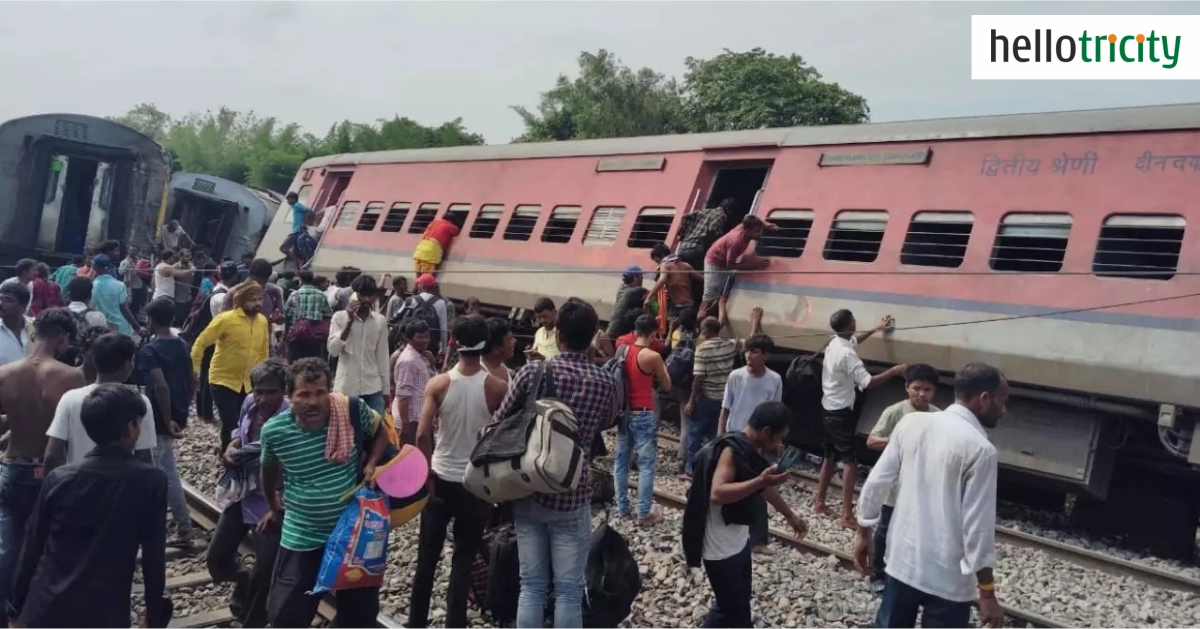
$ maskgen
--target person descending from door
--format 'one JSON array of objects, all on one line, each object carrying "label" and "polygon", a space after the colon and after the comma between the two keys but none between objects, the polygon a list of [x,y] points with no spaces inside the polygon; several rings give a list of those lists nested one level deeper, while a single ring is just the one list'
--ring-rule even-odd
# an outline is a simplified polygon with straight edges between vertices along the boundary
[{"label": "person descending from door", "polygon": [[481,357],[489,351],[489,330],[487,322],[480,315],[468,315],[457,321],[452,332],[459,345],[459,363],[448,372],[431,378],[426,387],[416,435],[417,446],[431,462],[430,486],[432,498],[421,514],[417,565],[413,581],[408,627],[427,627],[437,568],[444,550],[447,529],[453,523],[454,552],[445,603],[447,627],[468,627],[467,600],[473,564],[480,550],[492,505],[471,494],[461,483],[480,433],[504,398],[508,387],[507,382],[491,375],[481,362]]},{"label": "person descending from door", "polygon": [[286,193],[285,199],[291,211],[291,229],[280,250],[291,259],[298,269],[302,268],[307,262],[306,252],[310,249],[308,242],[301,242],[302,239],[311,240],[305,232],[304,227],[309,220],[313,212],[310,208],[299,202],[299,196],[295,191]]},{"label": "person descending from door", "polygon": [[63,308],[54,308],[39,314],[34,323],[35,340],[26,357],[0,367],[0,411],[7,415],[8,445],[0,465],[0,600],[8,600],[12,581],[27,528],[27,522],[34,509],[45,471],[45,454],[47,446],[47,430],[55,415],[55,410],[66,391],[84,386],[82,372],[58,360],[58,356],[65,351],[76,332],[75,317]]},{"label": "person descending from door", "polygon": [[174,251],[181,247],[189,247],[194,246],[192,239],[183,229],[177,220],[173,219],[166,222],[159,233],[157,243],[162,251],[170,250]]},{"label": "person descending from door", "polygon": [[673,320],[677,319],[684,310],[695,306],[693,287],[694,283],[703,282],[703,275],[677,255],[671,254],[667,243],[658,243],[651,249],[651,258],[655,261],[659,275],[655,284],[644,298],[643,304],[646,308],[658,293],[665,288],[668,296],[668,317]]},{"label": "person descending from door", "polygon": [[741,224],[717,240],[709,249],[705,258],[703,303],[704,310],[711,311],[714,302],[718,308],[718,319],[723,327],[728,323],[726,302],[733,285],[734,271],[749,271],[765,269],[770,265],[770,259],[761,258],[748,250],[751,243],[759,240],[765,231],[777,229],[775,225],[752,215],[742,218]]},{"label": "person descending from door", "polygon": [[269,356],[269,325],[262,313],[264,290],[257,282],[248,281],[237,286],[230,294],[228,300],[233,307],[214,318],[196,340],[191,350],[194,371],[199,372],[205,351],[210,345],[216,347],[209,371],[209,380],[213,399],[221,424],[221,451],[227,447],[240,418],[240,409],[250,388],[249,376],[251,369]]}]

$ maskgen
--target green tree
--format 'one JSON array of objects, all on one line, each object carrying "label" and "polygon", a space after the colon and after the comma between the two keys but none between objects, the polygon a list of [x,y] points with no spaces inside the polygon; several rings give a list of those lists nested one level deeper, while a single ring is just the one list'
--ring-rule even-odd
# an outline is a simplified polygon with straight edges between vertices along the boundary
[{"label": "green tree", "polygon": [[820,73],[796,54],[785,56],[768,53],[759,47],[746,52],[733,52],[727,49],[721,55],[708,59],[686,58],[685,63],[684,89],[689,126],[696,132],[741,130],[780,127],[863,123],[869,121],[869,109],[865,98],[848,91],[837,84],[823,81]]},{"label": "green tree", "polygon": [[573,80],[564,75],[559,76],[553,89],[542,94],[535,113],[521,106],[510,107],[523,119],[526,131],[516,142],[623,137],[679,133],[686,132],[683,104],[676,81],[646,67],[636,71],[622,64],[616,56],[602,48],[597,54],[581,53],[578,59],[579,76]]},{"label": "green tree", "polygon": [[171,153],[175,171],[206,173],[246,184],[279,191],[285,190],[304,161],[312,157],[332,154],[369,151],[484,144],[484,137],[465,129],[461,117],[434,127],[425,126],[408,118],[397,117],[368,124],[345,121],[332,125],[323,139],[305,132],[295,123],[283,123],[272,117],[260,117],[254,112],[241,112],[223,107],[215,111],[188,114],[176,120],[153,105],[144,103],[138,105],[125,114],[110,119],[153,137]]}]

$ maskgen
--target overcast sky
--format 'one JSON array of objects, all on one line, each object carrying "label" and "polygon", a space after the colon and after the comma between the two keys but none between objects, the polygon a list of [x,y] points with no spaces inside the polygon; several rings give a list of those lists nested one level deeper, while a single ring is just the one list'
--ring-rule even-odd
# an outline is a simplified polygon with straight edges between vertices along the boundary
[{"label": "overcast sky", "polygon": [[509,105],[534,106],[560,73],[574,74],[578,52],[607,47],[633,68],[645,66],[682,77],[684,59],[760,47],[776,53],[799,53],[829,79],[867,98],[875,121],[1200,101],[1200,81],[986,82],[970,80],[969,31],[971,14],[1200,14],[1200,2],[1109,3],[976,2],[443,2],[76,2],[0,2],[0,120],[54,111],[114,116],[141,102],[153,102],[172,116],[224,105],[297,122],[318,135],[338,120],[370,121],[399,114],[430,125],[461,116],[469,129],[483,133],[490,143],[507,143],[523,129]]}]

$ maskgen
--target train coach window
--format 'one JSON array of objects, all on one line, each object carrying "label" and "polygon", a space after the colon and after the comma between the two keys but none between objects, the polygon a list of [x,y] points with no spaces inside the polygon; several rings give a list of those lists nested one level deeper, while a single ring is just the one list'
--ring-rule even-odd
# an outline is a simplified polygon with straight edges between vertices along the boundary
[{"label": "train coach window", "polygon": [[503,205],[490,204],[482,206],[475,220],[469,233],[469,238],[479,238],[483,239],[490,238],[495,234],[503,212]]},{"label": "train coach window", "polygon": [[530,239],[540,213],[540,205],[518,205],[510,218],[503,236],[504,240],[526,241]]},{"label": "train coach window", "polygon": [[406,202],[397,202],[392,205],[383,221],[381,231],[388,233],[397,233],[401,231],[410,209],[410,203]]},{"label": "train coach window", "polygon": [[1011,213],[1003,218],[998,230],[990,261],[991,270],[1037,273],[1051,273],[1059,271],[1062,266],[1072,224],[1072,216],[1062,213]]},{"label": "train coach window", "polygon": [[412,234],[422,234],[428,226],[433,221],[437,214],[439,207],[439,203],[422,203],[417,210],[409,227],[407,233]]},{"label": "train coach window", "polygon": [[570,206],[560,205],[553,209],[541,236],[541,242],[562,244],[569,243],[577,226],[582,210],[581,206]]},{"label": "train coach window", "polygon": [[356,230],[361,231],[374,231],[377,224],[382,213],[384,204],[381,202],[372,202],[367,205],[357,223]]},{"label": "train coach window", "polygon": [[841,210],[836,216],[824,252],[824,259],[832,260],[870,263],[877,258],[885,232],[888,220],[888,212],[881,210]]},{"label": "train coach window", "polygon": [[1175,276],[1186,225],[1184,217],[1175,215],[1111,215],[1105,221],[1101,229],[1093,264],[1093,273],[1099,276],[1162,280],[1168,280]]},{"label": "train coach window", "polygon": [[595,246],[608,246],[614,243],[624,218],[625,207],[597,207],[593,213],[588,225],[583,242],[584,245]]},{"label": "train coach window", "polygon": [[333,228],[348,228],[356,223],[360,203],[355,201],[347,201],[342,206]]},{"label": "train coach window", "polygon": [[676,212],[674,208],[666,207],[644,207],[638,214],[627,242],[627,247],[649,249],[658,243],[665,242],[673,224]]},{"label": "train coach window", "polygon": [[779,229],[764,232],[755,250],[759,256],[797,258],[801,256],[812,226],[815,214],[813,210],[801,209],[775,209],[768,214],[766,219],[776,225]]},{"label": "train coach window", "polygon": [[969,212],[947,211],[923,211],[915,214],[911,221],[901,253],[901,264],[917,266],[952,268],[958,268],[963,263],[973,225],[973,215]]},{"label": "train coach window", "polygon": [[470,204],[456,203],[450,205],[447,210],[444,217],[446,220],[450,220],[461,227],[465,225],[465,222],[470,211]]}]

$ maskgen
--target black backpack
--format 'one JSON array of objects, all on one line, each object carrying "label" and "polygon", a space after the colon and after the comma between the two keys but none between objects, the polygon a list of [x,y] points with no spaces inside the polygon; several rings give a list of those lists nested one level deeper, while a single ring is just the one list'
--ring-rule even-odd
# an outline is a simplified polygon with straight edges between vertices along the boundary
[{"label": "black backpack", "polygon": [[178,335],[192,345],[199,336],[212,320],[211,301],[214,295],[228,293],[227,289],[223,287],[218,287],[205,297],[196,308],[189,315]]},{"label": "black backpack", "polygon": [[679,341],[672,349],[666,361],[667,370],[673,387],[689,390],[693,376],[694,358],[696,347],[696,341],[693,335],[685,338],[682,332]]},{"label": "black backpack", "polygon": [[583,626],[590,628],[603,628],[616,627],[630,616],[633,605],[642,587],[639,566],[625,538],[605,521],[593,532],[585,572],[585,598],[583,608]]},{"label": "black backpack", "polygon": [[393,348],[397,347],[403,342],[402,329],[405,323],[414,319],[422,320],[429,326],[431,333],[430,351],[437,355],[440,349],[440,344],[433,339],[444,338],[449,331],[440,331],[440,322],[434,305],[444,298],[436,294],[427,300],[422,298],[418,295],[413,295],[407,299],[400,309],[389,323],[389,346]]}]

